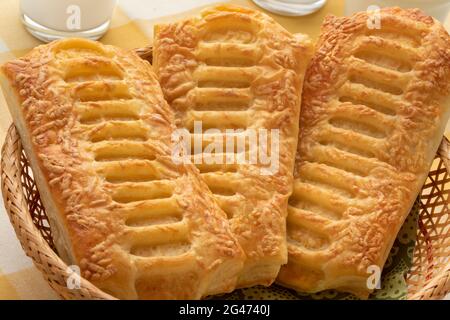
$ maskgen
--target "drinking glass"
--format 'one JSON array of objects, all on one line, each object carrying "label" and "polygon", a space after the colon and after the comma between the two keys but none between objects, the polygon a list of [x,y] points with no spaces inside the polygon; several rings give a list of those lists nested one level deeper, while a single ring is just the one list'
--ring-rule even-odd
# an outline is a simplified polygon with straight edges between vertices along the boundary
[{"label": "drinking glass", "polygon": [[117,0],[20,0],[20,4],[22,21],[28,31],[34,36],[42,41],[47,42],[63,38],[72,37],[81,37],[96,40],[105,34],[109,27],[114,8]]},{"label": "drinking glass", "polygon": [[324,6],[327,0],[253,0],[257,5],[269,11],[279,14],[289,16],[302,16],[310,14],[318,10]]}]

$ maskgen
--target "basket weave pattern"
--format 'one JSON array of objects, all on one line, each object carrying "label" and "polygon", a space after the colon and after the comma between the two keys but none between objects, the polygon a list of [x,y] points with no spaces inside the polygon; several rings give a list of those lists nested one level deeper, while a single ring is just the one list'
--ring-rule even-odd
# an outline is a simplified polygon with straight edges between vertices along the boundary
[{"label": "basket weave pattern", "polygon": [[[16,128],[12,124],[8,131],[1,155],[1,187],[7,213],[24,250],[41,272],[52,288],[64,299],[114,299],[84,279],[81,279],[80,288],[70,290],[67,286],[69,276],[73,278],[73,274],[66,264],[59,258],[54,248],[51,229],[34,180]],[[434,165],[422,190],[418,234],[412,268],[407,276],[409,299],[440,299],[450,292],[450,181],[450,142],[444,138],[436,157]]]},{"label": "basket weave pattern", "polygon": [[47,217],[27,159],[23,150],[20,138],[14,126],[10,126],[6,136],[1,155],[1,186],[5,207],[16,234],[25,252],[33,261],[51,287],[64,299],[112,299],[112,297],[97,288],[88,281],[82,278],[79,288],[72,290],[68,288],[67,283],[74,279],[74,274],[64,262],[57,255]]},{"label": "basket weave pattern", "polygon": [[422,189],[420,197],[420,207],[418,232],[413,261],[413,266],[407,277],[409,297],[411,299],[440,299],[450,292],[450,144],[448,140],[444,138],[437,153],[435,162]]}]

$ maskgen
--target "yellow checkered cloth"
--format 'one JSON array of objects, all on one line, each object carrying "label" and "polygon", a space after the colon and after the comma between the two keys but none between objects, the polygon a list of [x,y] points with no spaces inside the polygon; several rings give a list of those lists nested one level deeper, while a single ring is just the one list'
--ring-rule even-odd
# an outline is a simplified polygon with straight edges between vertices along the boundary
[{"label": "yellow checkered cloth", "polygon": [[[225,1],[210,0],[154,1],[121,0],[113,16],[110,31],[100,40],[104,43],[132,49],[149,45],[152,40],[152,30],[155,23],[178,20],[197,13],[205,6]],[[23,252],[11,226],[4,208],[3,201],[0,196],[0,299],[58,299],[57,295],[51,289],[29,259]],[[19,18],[19,0],[0,0],[0,64],[8,60],[22,55],[41,43],[30,35],[23,27]],[[329,0],[323,9],[313,14],[305,17],[285,17],[277,15],[270,15],[288,30],[294,33],[298,32],[307,33],[313,38],[317,38],[323,18],[328,14],[342,15],[344,11],[344,0]],[[2,93],[0,91],[0,143],[2,143],[11,121]],[[250,0],[233,0],[228,3],[257,8]]]}]

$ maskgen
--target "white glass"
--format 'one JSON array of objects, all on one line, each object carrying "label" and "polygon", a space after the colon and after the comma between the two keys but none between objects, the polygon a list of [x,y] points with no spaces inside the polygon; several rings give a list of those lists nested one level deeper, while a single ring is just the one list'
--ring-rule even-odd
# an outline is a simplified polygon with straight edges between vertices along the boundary
[{"label": "white glass", "polygon": [[257,5],[269,11],[279,14],[289,16],[302,16],[310,14],[318,10],[324,6],[327,0],[253,0]]},{"label": "white glass", "polygon": [[20,0],[22,21],[29,32],[40,40],[47,42],[63,38],[72,37],[81,37],[96,40],[100,38],[108,30],[115,5],[117,0]]},{"label": "white glass", "polygon": [[345,14],[349,15],[356,12],[362,11],[366,11],[369,6],[375,5],[380,7],[380,8],[396,6],[404,8],[418,8],[424,11],[424,12],[442,22],[445,22],[450,11],[450,0],[345,0]]}]

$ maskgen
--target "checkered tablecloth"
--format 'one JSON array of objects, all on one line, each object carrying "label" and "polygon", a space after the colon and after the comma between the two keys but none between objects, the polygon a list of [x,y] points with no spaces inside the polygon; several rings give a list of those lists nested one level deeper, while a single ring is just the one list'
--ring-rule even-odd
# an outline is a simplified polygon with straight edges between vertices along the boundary
[{"label": "checkered tablecloth", "polygon": [[[209,0],[177,0],[157,1],[135,0],[119,0],[112,21],[111,28],[101,41],[107,44],[111,44],[131,49],[148,45],[152,40],[152,27],[155,23],[178,19],[197,13],[200,9],[207,5],[225,1]],[[4,208],[3,201],[0,196],[0,299],[54,299],[58,298],[33,265],[31,260],[24,254],[10,224]],[[19,0],[0,0],[0,64],[5,61],[24,54],[41,43],[30,35],[23,27],[19,19]],[[326,6],[318,12],[309,16],[298,18],[294,18],[271,15],[290,31],[307,33],[314,38],[318,36],[321,23],[325,15],[331,13],[341,16],[344,12],[344,0],[329,0]],[[4,141],[5,133],[11,122],[3,96],[0,91],[0,144]],[[256,7],[250,0],[231,0],[235,4]]]}]

